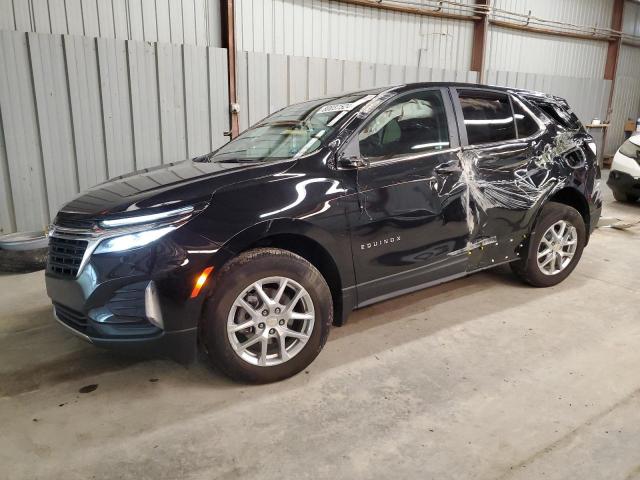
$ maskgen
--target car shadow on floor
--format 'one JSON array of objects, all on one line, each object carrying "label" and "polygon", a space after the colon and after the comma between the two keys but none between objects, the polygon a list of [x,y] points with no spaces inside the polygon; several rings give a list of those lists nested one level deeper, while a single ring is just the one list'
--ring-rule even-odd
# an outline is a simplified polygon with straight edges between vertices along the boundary
[{"label": "car shadow on floor", "polygon": [[[424,337],[486,315],[520,306],[527,302],[554,293],[559,289],[577,288],[586,280],[574,275],[559,286],[547,289],[535,289],[524,284],[511,273],[508,266],[501,266],[471,276],[391,299],[353,312],[345,326],[333,328],[329,338],[328,345],[306,372],[316,373],[367,357],[388,349],[416,340],[416,336]],[[100,375],[136,368],[145,381],[159,366],[164,375],[169,375],[179,384],[203,384],[217,388],[240,388],[247,387],[228,380],[211,365],[204,354],[200,354],[195,364],[185,366],[166,360],[131,357],[100,349],[88,344],[65,331],[53,320],[50,309],[46,308],[39,312],[29,312],[29,318],[37,317],[34,328],[0,334],[0,363],[5,366],[0,369],[0,398],[12,396],[65,382],[90,381]],[[342,343],[360,343],[355,334],[361,335],[376,330],[374,337],[385,342],[371,342],[369,338],[356,348],[337,346]],[[488,292],[500,288],[500,302],[483,301]],[[455,308],[461,303],[478,305],[471,310]],[[285,382],[294,385],[301,381],[294,378]],[[37,355],[24,354],[31,349],[37,349]],[[411,328],[396,328],[397,323],[406,327],[410,324]]]}]

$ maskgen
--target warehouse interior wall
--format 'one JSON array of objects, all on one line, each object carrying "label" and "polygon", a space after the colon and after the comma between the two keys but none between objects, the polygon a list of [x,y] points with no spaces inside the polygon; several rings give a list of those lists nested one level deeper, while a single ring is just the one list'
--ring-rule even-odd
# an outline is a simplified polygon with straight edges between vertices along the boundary
[{"label": "warehouse interior wall", "polygon": [[[0,0],[0,60],[5,67],[0,74],[0,233],[45,228],[58,208],[82,189],[130,171],[182,160],[209,151],[229,139],[224,134],[229,128],[226,50],[222,46],[220,0]],[[386,10],[333,0],[235,0],[236,71],[241,130],[281,107],[305,99],[359,89],[417,81],[478,82],[538,90],[566,97],[583,122],[606,117],[612,82],[604,79],[607,42],[515,30],[494,25],[487,29],[483,70],[471,71],[474,22],[455,18],[441,18]],[[499,21],[504,10],[595,28],[610,27],[613,0],[492,0],[491,18]],[[611,122],[606,149],[609,154],[623,141],[622,127],[626,119],[640,115],[640,47],[622,44],[612,101]],[[626,0],[623,31],[640,36],[640,4]],[[467,17],[476,0],[458,0],[458,6],[444,6],[444,12]],[[432,0],[415,0],[406,4],[434,5]]]}]

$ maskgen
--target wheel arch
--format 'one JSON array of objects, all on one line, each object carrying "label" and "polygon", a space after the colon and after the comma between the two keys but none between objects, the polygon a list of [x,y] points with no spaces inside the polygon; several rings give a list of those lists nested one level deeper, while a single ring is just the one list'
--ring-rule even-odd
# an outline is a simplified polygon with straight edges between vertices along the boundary
[{"label": "wheel arch", "polygon": [[224,249],[226,253],[225,263],[237,255],[250,249],[267,247],[278,248],[292,252],[307,260],[318,269],[325,279],[331,292],[334,309],[334,325],[342,325],[355,304],[355,299],[351,300],[351,293],[355,290],[353,286],[354,276],[350,244],[347,235],[344,239],[350,247],[345,249],[344,244],[332,234],[305,222],[283,219],[282,221],[274,220],[257,224],[241,232],[224,244]]},{"label": "wheel arch", "polygon": [[568,186],[566,186],[550,196],[547,201],[550,201],[563,204],[575,208],[580,214],[584,222],[587,234],[587,242],[589,238],[590,224],[590,220],[591,222],[589,205],[585,197],[578,189]]}]

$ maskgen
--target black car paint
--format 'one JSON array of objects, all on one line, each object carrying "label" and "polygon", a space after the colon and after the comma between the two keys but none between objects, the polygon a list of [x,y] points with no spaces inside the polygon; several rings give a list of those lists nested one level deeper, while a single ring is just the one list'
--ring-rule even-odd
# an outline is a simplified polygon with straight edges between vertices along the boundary
[{"label": "black car paint", "polygon": [[[357,155],[357,145],[350,141],[375,111],[364,117],[355,111],[319,150],[302,158],[263,163],[210,163],[206,157],[127,175],[95,187],[64,206],[56,221],[79,221],[137,214],[140,210],[171,208],[177,205],[199,203],[207,206],[181,227],[148,246],[120,253],[93,254],[76,279],[61,278],[47,271],[47,291],[53,302],[88,318],[83,335],[95,344],[125,350],[167,354],[185,362],[195,357],[198,324],[209,289],[225,288],[212,278],[198,297],[189,298],[197,277],[208,266],[217,271],[233,256],[255,245],[286,240],[316,250],[328,270],[337,272],[332,285],[337,311],[336,324],[342,324],[354,308],[516,259],[543,204],[561,191],[588,206],[586,221],[589,232],[594,228],[601,206],[595,187],[599,174],[594,155],[584,144],[592,138],[582,130],[571,134],[585,157],[585,165],[574,169],[558,158],[548,169],[532,168],[532,162],[559,134],[558,127],[530,103],[531,110],[545,120],[545,129],[531,139],[468,147],[456,95],[456,88],[508,91],[527,102],[527,92],[463,84],[413,84],[377,92],[384,101],[417,89],[441,89],[450,112],[451,149],[407,159],[403,158],[357,168],[343,168],[340,157]],[[467,198],[460,160],[461,149],[479,158],[478,176],[489,182],[512,182],[516,171],[529,170],[534,177],[549,174],[559,180],[530,204],[501,205],[483,211]],[[164,320],[164,331],[157,328],[131,329],[116,322],[106,325],[94,320],[97,314],[122,289],[154,280]],[[469,229],[468,208],[474,208],[474,227]]]}]

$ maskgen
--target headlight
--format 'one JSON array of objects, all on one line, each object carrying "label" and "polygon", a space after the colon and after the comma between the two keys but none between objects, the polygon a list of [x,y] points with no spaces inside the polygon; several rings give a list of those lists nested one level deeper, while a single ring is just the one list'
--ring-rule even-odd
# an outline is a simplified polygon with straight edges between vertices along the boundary
[{"label": "headlight", "polygon": [[149,244],[157,240],[168,233],[176,229],[176,226],[166,226],[166,227],[138,232],[105,239],[99,244],[94,253],[98,254],[102,253],[119,252],[141,247]]},{"label": "headlight", "polygon": [[167,221],[178,221],[191,215],[194,210],[194,206],[186,206],[181,208],[155,213],[110,219],[103,220],[99,222],[101,227],[105,228],[126,227],[128,226]]}]

